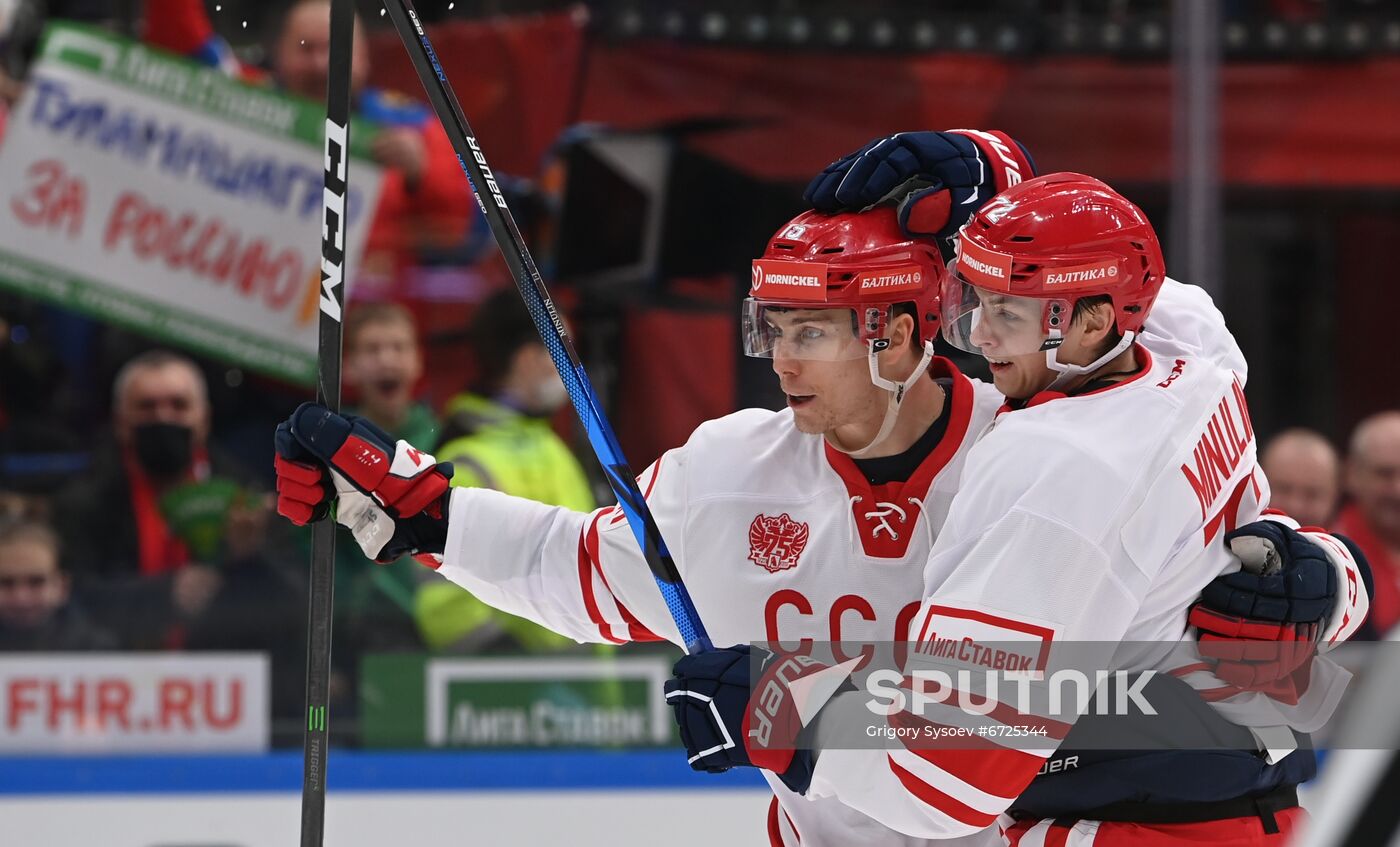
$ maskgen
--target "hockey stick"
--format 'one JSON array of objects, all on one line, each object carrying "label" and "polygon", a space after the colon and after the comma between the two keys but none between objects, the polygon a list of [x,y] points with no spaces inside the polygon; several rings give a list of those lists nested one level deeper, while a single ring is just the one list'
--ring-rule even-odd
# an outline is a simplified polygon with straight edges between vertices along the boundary
[{"label": "hockey stick", "polygon": [[[339,412],[341,397],[342,324],[345,232],[349,150],[348,146],[351,54],[353,48],[354,0],[332,0],[330,18],[329,67],[325,132],[321,283],[316,402]],[[326,761],[328,746],[328,712],[336,523],[328,520],[314,523],[309,581],[306,694],[307,726],[304,738],[304,763],[301,818],[301,847],[321,847],[324,833]]]},{"label": "hockey stick", "polygon": [[492,171],[448,81],[410,0],[386,0],[385,6],[409,54],[416,71],[472,185],[475,195],[538,331],[568,391],[572,403],[679,630],[688,653],[711,649],[709,638],[596,395],[499,188]]}]

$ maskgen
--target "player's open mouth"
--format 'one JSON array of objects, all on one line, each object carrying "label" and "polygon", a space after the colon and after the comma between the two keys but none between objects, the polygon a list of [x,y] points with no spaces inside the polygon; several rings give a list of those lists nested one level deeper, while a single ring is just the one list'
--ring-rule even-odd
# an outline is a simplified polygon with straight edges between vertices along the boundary
[{"label": "player's open mouth", "polygon": [[802,406],[814,399],[814,395],[796,395],[788,394],[787,399],[788,405],[793,408]]},{"label": "player's open mouth", "polygon": [[1012,362],[1008,361],[991,359],[990,358],[986,360],[990,370],[994,373],[1004,372],[1012,366]]}]

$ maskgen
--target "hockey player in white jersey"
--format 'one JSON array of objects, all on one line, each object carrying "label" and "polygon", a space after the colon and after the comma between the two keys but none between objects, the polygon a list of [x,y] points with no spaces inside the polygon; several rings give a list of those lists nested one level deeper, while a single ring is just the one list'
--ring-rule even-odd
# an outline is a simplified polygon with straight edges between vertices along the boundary
[{"label": "hockey player in white jersey", "polygon": [[[986,358],[1007,405],[968,454],[961,487],[925,568],[927,601],[915,616],[910,632],[989,639],[988,630],[1043,632],[1049,642],[1174,642],[1182,636],[1195,595],[1230,563],[1220,537],[1260,516],[1267,485],[1256,466],[1253,433],[1239,375],[1197,356],[1155,357],[1139,338],[1165,279],[1158,239],[1141,211],[1098,180],[1074,174],[1055,174],[1026,181],[991,200],[963,227],[942,298],[945,338]],[[882,764],[865,751],[829,751],[819,759],[810,793],[833,797],[929,834],[952,833],[1020,793],[1043,763],[1044,753],[1002,748],[986,753],[975,765],[944,751],[896,751]],[[1140,818],[1117,802],[1106,821],[1091,809],[1049,820],[1023,820],[1009,827],[1010,844],[1282,844],[1300,817],[1290,785],[1196,804],[1173,804],[1171,816]],[[986,625],[977,630],[966,623],[973,614]],[[890,798],[901,797],[908,807],[897,810]]]},{"label": "hockey player in white jersey", "polygon": [[[667,453],[641,476],[642,488],[713,640],[721,645],[763,640],[907,641],[929,587],[924,570],[958,488],[963,462],[975,436],[993,420],[1002,398],[930,352],[939,317],[934,286],[945,273],[937,250],[902,235],[891,209],[856,215],[802,216],[781,230],[757,265],[745,329],[749,353],[771,356],[790,405],[784,412],[744,411],[700,426],[685,446]],[[325,464],[354,483],[340,488],[337,519],[351,526],[366,552],[385,558],[410,551],[440,555],[440,572],[492,604],[583,641],[680,640],[618,509],[579,514],[472,488],[445,493],[445,470],[405,444],[396,446],[365,424],[308,404],[279,430],[279,510],[301,523],[326,512]],[[818,787],[808,762],[765,773],[775,790],[768,831],[773,844],[913,843],[984,831],[983,842],[995,832],[985,823],[931,831]],[[1173,354],[1180,345],[1234,350],[1217,312],[1198,294],[1174,289],[1155,317]],[[1174,325],[1167,300],[1184,310]]]}]

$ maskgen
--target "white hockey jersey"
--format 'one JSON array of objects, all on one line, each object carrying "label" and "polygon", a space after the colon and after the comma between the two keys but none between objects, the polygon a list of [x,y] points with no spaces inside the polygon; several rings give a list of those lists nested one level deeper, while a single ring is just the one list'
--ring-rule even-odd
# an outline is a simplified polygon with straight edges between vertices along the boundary
[{"label": "white hockey jersey", "polygon": [[[725,645],[755,641],[906,641],[919,634],[929,597],[1045,621],[1063,638],[1181,637],[1187,603],[1227,562],[1217,539],[1218,556],[1193,558],[1188,573],[1162,567],[1199,503],[1184,481],[1173,480],[1168,524],[1143,510],[1105,525],[1099,495],[1121,500],[1125,487],[1195,444],[1195,416],[1211,391],[1231,392],[1233,379],[1204,360],[1167,381],[1177,356],[1195,351],[1244,376],[1244,359],[1205,292],[1169,281],[1141,340],[1163,356],[1146,376],[1104,394],[1002,416],[1046,423],[1025,433],[1033,448],[1065,455],[1095,444],[1109,423],[1046,443],[1061,411],[1088,402],[1143,419],[1134,450],[1116,446],[1136,424],[1127,421],[1087,468],[1056,466],[1052,495],[1069,514],[1046,519],[1089,521],[1064,537],[1041,538],[1044,527],[1013,506],[1038,464],[1022,457],[1014,478],[1005,457],[1035,454],[1002,450],[1022,427],[998,424],[976,449],[981,458],[972,476],[992,475],[965,505],[959,490],[973,480],[962,472],[976,438],[992,423],[1003,399],[991,386],[965,378],[946,361],[936,360],[930,374],[946,382],[949,406],[946,436],[906,483],[871,487],[849,457],[793,427],[790,411],[745,410],[699,426],[685,446],[666,452],[638,481],[714,644]],[[443,574],[487,603],[582,641],[681,641],[621,511],[610,507],[586,515],[477,488],[453,491]],[[769,838],[777,845],[915,845],[969,834],[974,844],[1001,844],[994,827],[983,829],[1010,800],[995,786],[966,787],[954,793],[999,801],[974,803],[980,825],[959,822],[898,781],[883,751],[827,751],[821,755],[812,792],[798,797],[769,775],[776,797],[769,819]],[[1253,466],[1253,443],[1220,485],[1227,498]],[[1058,544],[1084,558],[1073,573],[1053,578],[1046,563],[1061,561]],[[983,530],[997,527],[999,552],[977,544]],[[1078,479],[1101,486],[1089,509]],[[905,762],[906,771],[925,775],[933,763]],[[843,773],[844,752],[862,755]],[[1151,394],[1141,410],[1134,408],[1137,394]],[[1141,600],[1150,589],[1161,592],[1145,607]],[[928,778],[947,791],[949,777]],[[1144,486],[1165,504],[1169,495]],[[1122,529],[1121,544],[1107,537]]]},{"label": "white hockey jersey", "polygon": [[[1057,399],[1001,415],[968,454],[963,482],[924,571],[926,600],[911,626],[915,651],[938,640],[1025,644],[1029,657],[1066,642],[1152,642],[1162,649],[1111,668],[1134,671],[1157,666],[1187,630],[1187,610],[1205,584],[1232,566],[1222,534],[1258,518],[1268,491],[1255,462],[1255,442],[1242,387],[1234,374],[1197,358],[1155,359],[1136,347],[1142,371],[1128,380],[1088,394]],[[1009,745],[970,753],[967,749],[826,750],[819,758],[809,795],[839,799],[903,832],[934,838],[961,836],[992,824],[1032,779],[1054,747],[1022,749]]]}]

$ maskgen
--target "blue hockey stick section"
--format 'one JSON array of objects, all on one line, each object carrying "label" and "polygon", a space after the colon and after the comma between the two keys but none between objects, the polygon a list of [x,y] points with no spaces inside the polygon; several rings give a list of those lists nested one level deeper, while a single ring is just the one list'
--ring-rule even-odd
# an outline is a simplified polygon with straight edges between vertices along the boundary
[{"label": "blue hockey stick section", "polygon": [[570,395],[571,401],[647,562],[689,654],[713,648],[690,597],[584,369],[494,177],[410,0],[390,0],[385,5],[429,98],[453,146],[536,327]]}]

